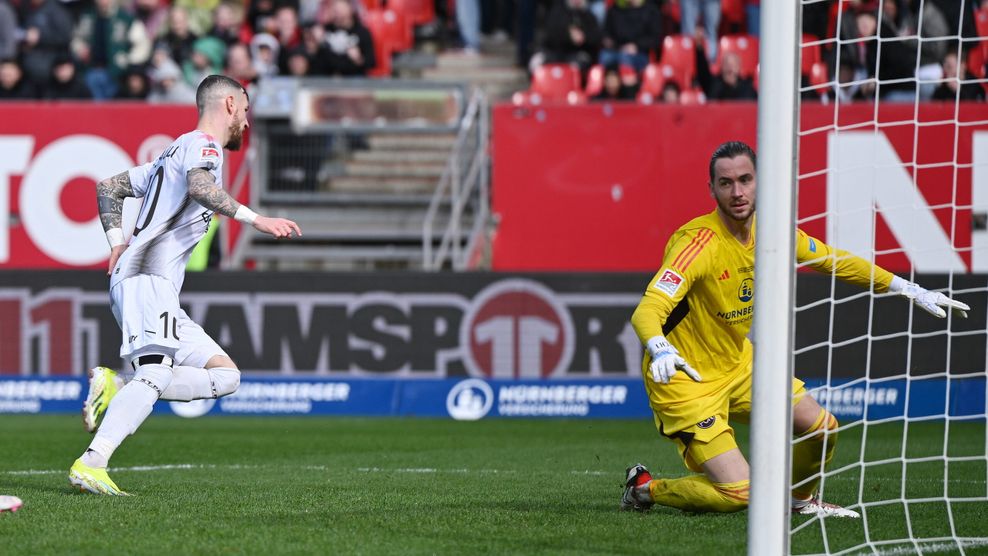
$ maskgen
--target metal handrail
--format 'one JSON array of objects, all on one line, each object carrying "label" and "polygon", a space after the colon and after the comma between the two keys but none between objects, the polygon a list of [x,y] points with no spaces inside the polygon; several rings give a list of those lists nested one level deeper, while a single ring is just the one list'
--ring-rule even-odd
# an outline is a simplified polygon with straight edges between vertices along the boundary
[{"label": "metal handrail", "polygon": [[[479,90],[475,90],[463,117],[456,141],[429,205],[423,224],[423,269],[435,271],[441,269],[451,251],[452,267],[458,270],[464,269],[474,248],[483,232],[488,213],[486,174],[488,135],[486,98]],[[466,246],[462,245],[460,234],[463,211],[477,189],[480,198]],[[433,245],[434,238],[433,233],[440,206],[448,197],[450,204],[449,220],[436,249]],[[466,143],[471,137],[471,132],[476,134],[476,143],[469,159],[469,164],[464,177],[461,172],[461,164]]]}]

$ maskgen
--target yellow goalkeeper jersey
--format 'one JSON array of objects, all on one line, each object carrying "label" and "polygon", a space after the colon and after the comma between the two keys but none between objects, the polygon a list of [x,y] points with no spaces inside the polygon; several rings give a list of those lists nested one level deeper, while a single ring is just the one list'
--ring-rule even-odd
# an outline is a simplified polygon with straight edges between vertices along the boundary
[{"label": "yellow goalkeeper jersey", "polygon": [[[683,373],[677,373],[670,384],[654,389],[660,401],[671,403],[703,397],[722,388],[730,379],[749,368],[753,350],[747,336],[753,320],[755,227],[754,219],[748,244],[744,246],[731,234],[716,211],[692,220],[678,229],[671,237],[666,246],[662,266],[653,278],[632,318],[632,323],[643,344],[661,333],[702,376],[703,382],[695,383]],[[841,280],[880,292],[886,291],[893,277],[891,273],[843,250],[835,249],[797,229],[796,260],[820,272],[833,273]],[[643,367],[647,383],[650,358],[646,351]]]}]

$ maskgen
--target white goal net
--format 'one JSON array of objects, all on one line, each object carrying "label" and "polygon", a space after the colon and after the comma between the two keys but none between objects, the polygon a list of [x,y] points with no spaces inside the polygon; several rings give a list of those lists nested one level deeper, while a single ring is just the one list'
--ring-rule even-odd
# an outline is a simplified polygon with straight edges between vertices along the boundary
[{"label": "white goal net", "polygon": [[988,112],[985,62],[988,57],[988,28],[988,2],[977,0],[801,0],[803,32],[800,48],[800,120],[798,124],[797,225],[811,235],[860,256],[925,287],[970,304],[969,318],[935,318],[898,297],[873,293],[840,283],[833,277],[797,269],[794,375],[805,380],[817,400],[839,418],[836,454],[820,478],[821,498],[861,512],[861,520],[792,516],[789,543],[792,554],[988,554],[988,465],[985,418],[988,312]]}]

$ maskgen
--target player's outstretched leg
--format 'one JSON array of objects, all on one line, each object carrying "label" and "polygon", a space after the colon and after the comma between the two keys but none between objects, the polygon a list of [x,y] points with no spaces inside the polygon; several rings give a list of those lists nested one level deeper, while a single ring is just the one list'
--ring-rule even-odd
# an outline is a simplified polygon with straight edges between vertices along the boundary
[{"label": "player's outstretched leg", "polygon": [[817,515],[821,517],[838,517],[861,518],[858,512],[821,500],[817,492],[820,482],[821,472],[832,459],[836,448],[838,424],[837,418],[819,406],[812,397],[806,396],[794,407],[794,428],[801,431],[792,452],[792,483],[798,486],[792,490],[792,514]]},{"label": "player's outstretched leg", "polygon": [[232,394],[238,389],[240,381],[240,371],[233,367],[215,367],[206,369],[186,366],[175,366],[173,370],[173,377],[171,383],[163,392],[160,399],[167,401],[179,401],[184,402],[201,399],[214,399]]},{"label": "player's outstretched leg", "polygon": [[620,509],[626,511],[647,511],[653,504],[648,492],[648,485],[652,478],[650,473],[645,466],[639,463],[632,466],[626,469],[625,489],[622,496],[620,504]]},{"label": "player's outstretched leg", "polygon": [[112,399],[123,385],[123,381],[115,370],[105,367],[99,366],[88,370],[88,377],[89,386],[87,398],[84,402],[82,413],[84,426],[89,433],[95,433]]}]

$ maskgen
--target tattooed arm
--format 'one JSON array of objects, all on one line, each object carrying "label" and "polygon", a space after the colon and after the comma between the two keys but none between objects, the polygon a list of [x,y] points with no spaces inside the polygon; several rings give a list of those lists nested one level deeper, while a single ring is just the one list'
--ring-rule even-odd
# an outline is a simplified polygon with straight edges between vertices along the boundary
[{"label": "tattooed arm", "polygon": [[301,237],[301,230],[295,222],[281,218],[271,218],[259,215],[246,206],[239,203],[216,183],[214,176],[204,168],[191,168],[187,174],[187,179],[189,195],[205,208],[243,223],[252,225],[257,230],[271,235],[277,238],[290,238],[293,233]]},{"label": "tattooed arm", "polygon": [[108,233],[112,230],[121,228],[121,223],[124,199],[128,197],[135,197],[128,172],[123,172],[117,175],[99,182],[96,187],[97,191],[98,211],[104,231]]},{"label": "tattooed arm", "polygon": [[216,183],[215,179],[211,172],[204,168],[191,168],[187,174],[187,180],[189,195],[203,207],[233,219],[241,205]]}]

